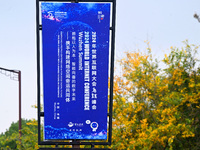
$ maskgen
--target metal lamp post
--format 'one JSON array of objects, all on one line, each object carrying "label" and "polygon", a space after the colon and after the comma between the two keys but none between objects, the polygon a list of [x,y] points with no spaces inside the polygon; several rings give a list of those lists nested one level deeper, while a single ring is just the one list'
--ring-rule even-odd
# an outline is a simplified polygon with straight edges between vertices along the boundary
[{"label": "metal lamp post", "polygon": [[21,71],[19,70],[9,70],[11,69],[1,68],[0,66],[0,73],[10,77],[10,79],[17,81],[19,81],[19,131],[20,145],[21,143],[21,135],[22,137],[21,130]]}]

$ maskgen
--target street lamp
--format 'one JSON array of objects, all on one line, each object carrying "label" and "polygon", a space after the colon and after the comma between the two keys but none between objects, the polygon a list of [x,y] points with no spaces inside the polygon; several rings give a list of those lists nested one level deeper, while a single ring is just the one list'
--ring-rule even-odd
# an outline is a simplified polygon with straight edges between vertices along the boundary
[{"label": "street lamp", "polygon": [[21,143],[21,71],[19,70],[13,70],[2,68],[0,66],[0,73],[10,77],[10,79],[17,81],[19,81],[19,133],[20,145]]}]

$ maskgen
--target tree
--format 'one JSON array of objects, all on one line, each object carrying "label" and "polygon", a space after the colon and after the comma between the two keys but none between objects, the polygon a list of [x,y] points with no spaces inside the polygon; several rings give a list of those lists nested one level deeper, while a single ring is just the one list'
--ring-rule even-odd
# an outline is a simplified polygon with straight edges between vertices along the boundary
[{"label": "tree", "polygon": [[[171,53],[165,56],[162,61],[165,65],[165,67],[159,68],[160,62],[153,58],[150,47],[148,45],[148,53],[144,54],[140,52],[130,52],[126,54],[126,58],[122,59],[120,62],[123,69],[123,76],[115,76],[113,112],[113,140],[111,148],[114,149],[141,150],[172,150],[189,149],[196,150],[200,149],[200,99],[200,68],[196,67],[199,65],[199,60],[196,59],[198,47],[185,42],[184,48],[179,49],[175,47],[171,47]],[[38,125],[36,120],[22,120],[22,134],[21,145],[19,141],[18,123],[12,123],[8,131],[0,135],[0,146],[2,150],[19,149],[25,150],[32,149],[38,149],[37,138],[37,131]],[[70,147],[68,146],[59,146],[62,147]]]},{"label": "tree", "polygon": [[[35,150],[39,149],[38,142],[38,136],[37,132],[38,128],[38,123],[36,119],[28,120],[22,119],[22,127],[23,127],[21,131],[22,133],[21,144],[19,138],[18,126],[18,122],[12,123],[8,130],[0,135],[0,146],[1,150],[12,150],[16,149],[25,150]],[[39,146],[42,147],[47,147],[45,148],[52,147],[56,147],[54,146]],[[63,148],[62,147],[66,148],[70,146],[64,145],[66,146],[59,146],[59,147]],[[43,128],[41,131],[41,136],[43,139]]]},{"label": "tree", "polygon": [[120,62],[123,69],[123,74],[121,77],[116,75],[114,89],[114,105],[113,128],[113,142],[112,149],[142,149],[146,150],[153,149],[158,150],[171,149],[200,149],[200,129],[199,124],[200,118],[199,114],[200,110],[200,70],[196,67],[199,61],[196,58],[197,51],[198,47],[193,45],[189,45],[186,40],[184,48],[179,49],[175,47],[171,47],[171,53],[165,56],[162,61],[166,67],[164,68],[159,68],[160,62],[152,58],[151,49],[148,44],[148,54],[143,54],[140,52],[130,52],[126,54],[126,58],[122,59]]},{"label": "tree", "polygon": [[0,145],[1,149],[9,149],[7,150],[14,149],[27,149],[25,150],[32,149],[36,149],[38,148],[37,141],[37,121],[35,120],[30,120],[22,119],[22,125],[23,127],[21,131],[22,133],[21,143],[20,144],[19,135],[18,126],[18,122],[13,122],[9,128],[6,132],[1,134],[0,137]]}]

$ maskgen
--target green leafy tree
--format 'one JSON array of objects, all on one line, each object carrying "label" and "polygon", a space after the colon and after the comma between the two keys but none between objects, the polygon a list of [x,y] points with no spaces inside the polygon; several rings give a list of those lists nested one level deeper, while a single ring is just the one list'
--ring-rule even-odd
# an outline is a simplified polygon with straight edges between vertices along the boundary
[{"label": "green leafy tree", "polygon": [[[28,120],[22,119],[22,128],[21,132],[23,136],[22,140],[21,138],[21,142],[20,144],[19,135],[19,129],[18,127],[19,123],[17,122],[13,122],[9,128],[6,132],[1,134],[0,137],[0,146],[2,150],[7,149],[13,149],[11,150],[18,149],[22,149],[35,148],[35,144],[37,147],[36,140],[35,136],[37,136],[37,124],[33,124],[35,123],[35,120]],[[27,142],[27,141],[29,141],[28,145]]]},{"label": "green leafy tree", "polygon": [[114,90],[114,108],[113,131],[113,142],[112,149],[127,149],[131,150],[138,149],[151,150],[149,149],[161,150],[172,149],[176,150],[185,149],[200,149],[199,134],[199,123],[200,118],[199,114],[200,108],[200,69],[197,68],[198,61],[196,57],[198,47],[193,45],[189,45],[186,40],[184,48],[179,49],[175,47],[171,47],[171,53],[165,56],[162,61],[165,65],[165,68],[159,68],[159,62],[155,59],[152,58],[151,49],[148,45],[148,54],[143,54],[140,52],[131,52],[127,53],[125,58],[120,61],[123,69],[123,76],[116,76]]},{"label": "green leafy tree", "polygon": [[[35,150],[39,149],[38,142],[38,136],[37,132],[38,128],[38,123],[36,119],[28,120],[22,119],[22,127],[21,134],[22,132],[21,142],[19,138],[18,122],[12,123],[8,130],[0,135],[0,149],[3,150],[18,150],[16,149],[23,150]],[[46,145],[48,146],[41,146],[39,147],[51,148],[56,146],[54,145],[50,146]],[[61,148],[67,148],[71,146],[66,145],[64,146],[58,146]],[[43,128],[41,128],[41,137],[43,140]]]}]

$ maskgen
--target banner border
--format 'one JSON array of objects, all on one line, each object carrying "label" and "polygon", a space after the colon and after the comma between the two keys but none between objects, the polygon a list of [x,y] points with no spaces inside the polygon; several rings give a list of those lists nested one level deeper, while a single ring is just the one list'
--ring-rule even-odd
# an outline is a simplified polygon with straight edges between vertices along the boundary
[{"label": "banner border", "polygon": [[[37,51],[36,49],[37,55],[37,103],[38,109],[37,107],[38,119],[38,145],[92,145],[90,146],[99,145],[111,145],[112,137],[112,120],[113,104],[113,100],[114,70],[114,65],[115,45],[115,31],[116,11],[116,0],[63,0],[36,0],[36,45]],[[40,100],[41,94],[41,60],[41,55],[40,44],[41,39],[40,35],[42,30],[42,26],[40,22],[40,3],[43,2],[73,2],[77,3],[82,2],[98,2],[105,3],[107,2],[112,4],[112,13],[111,19],[112,23],[110,28],[111,34],[111,45],[110,66],[110,88],[109,93],[110,91],[109,106],[109,111],[107,115],[108,117],[109,122],[108,131],[108,139],[106,140],[102,140],[106,142],[95,142],[96,138],[95,140],[76,140],[78,139],[71,140],[67,140],[70,142],[64,142],[60,140],[51,140],[43,141],[41,138],[41,118],[44,117],[44,112],[41,111],[41,98]],[[86,142],[88,141],[93,141],[91,142]]]}]

